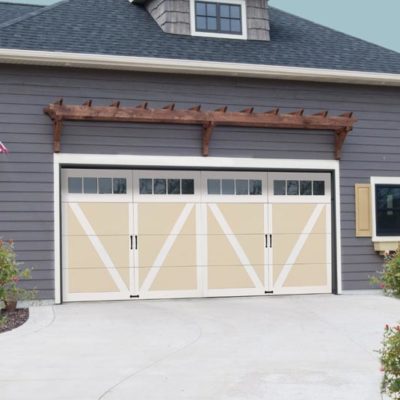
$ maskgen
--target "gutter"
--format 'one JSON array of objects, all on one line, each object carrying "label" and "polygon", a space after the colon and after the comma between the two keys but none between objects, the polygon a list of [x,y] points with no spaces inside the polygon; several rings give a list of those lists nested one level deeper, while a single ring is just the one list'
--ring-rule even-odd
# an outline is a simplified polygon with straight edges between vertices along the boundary
[{"label": "gutter", "polygon": [[310,68],[249,64],[203,61],[173,59],[92,54],[6,49],[0,49],[0,64],[9,64],[32,65],[95,69],[152,72],[197,75],[224,76],[269,79],[322,82],[380,86],[400,86],[400,74],[394,74]]}]

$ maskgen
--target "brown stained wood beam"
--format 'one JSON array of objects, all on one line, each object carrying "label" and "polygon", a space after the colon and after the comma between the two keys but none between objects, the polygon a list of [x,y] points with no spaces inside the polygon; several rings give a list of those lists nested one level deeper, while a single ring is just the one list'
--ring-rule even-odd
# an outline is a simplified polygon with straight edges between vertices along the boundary
[{"label": "brown stained wood beam", "polygon": [[143,103],[137,106],[136,109],[142,109],[147,110],[148,106],[148,102],[143,102]]},{"label": "brown stained wood beam", "polygon": [[[239,112],[229,112],[226,106],[213,111],[202,111],[200,106],[185,110],[175,109],[174,103],[161,109],[149,109],[147,102],[137,107],[120,107],[118,103],[114,103],[110,106],[92,106],[88,104],[82,106],[76,105],[66,105],[60,101],[47,107],[43,110],[54,121],[87,121],[168,124],[199,125],[204,127],[206,134],[203,133],[203,153],[208,153],[208,146],[214,126],[231,126],[253,128],[291,129],[308,130],[330,130],[337,134],[335,152],[336,157],[340,157],[341,149],[347,135],[352,129],[357,120],[352,113],[346,113],[339,116],[328,116],[327,110],[313,115],[304,115],[304,109],[292,113],[280,114],[278,109],[260,113],[255,113],[251,107]],[[59,148],[62,126],[56,122],[54,136],[58,138],[58,143],[55,147]]]},{"label": "brown stained wood beam", "polygon": [[313,116],[320,116],[327,117],[328,115],[328,111],[321,111],[321,112],[313,114]]},{"label": "brown stained wood beam", "polygon": [[92,102],[92,100],[88,100],[84,102],[83,105],[83,106],[88,107],[92,107],[93,100]]},{"label": "brown stained wood beam", "polygon": [[214,123],[213,122],[209,122],[203,125],[202,142],[202,155],[204,156],[208,156],[209,154],[209,146],[211,139],[214,127]]},{"label": "brown stained wood beam", "polygon": [[336,160],[340,160],[341,158],[343,145],[350,130],[346,128],[343,129],[335,132],[335,158]]},{"label": "brown stained wood beam", "polygon": [[280,109],[279,108],[275,108],[269,111],[268,111],[264,113],[268,115],[270,114],[274,115],[278,115],[280,111]]},{"label": "brown stained wood beam", "polygon": [[212,121],[215,125],[269,128],[307,129],[316,130],[332,130],[336,131],[348,127],[352,127],[357,120],[352,116],[336,116],[326,117],[322,115],[280,114],[276,111],[265,113],[223,112],[225,108],[217,111],[209,111],[158,109],[150,109],[143,105],[138,108],[118,107],[98,107],[72,106],[52,104],[45,108],[44,112],[49,115],[52,119],[59,118],[65,121],[129,122],[134,123],[157,123],[195,125],[203,125],[208,122]]},{"label": "brown stained wood beam", "polygon": [[201,105],[197,105],[197,106],[192,107],[187,110],[191,111],[195,111],[200,112],[201,110],[202,105],[201,107]]},{"label": "brown stained wood beam", "polygon": [[305,110],[303,109],[295,111],[287,114],[290,114],[288,115],[299,116],[303,116]]},{"label": "brown stained wood beam", "polygon": [[164,105],[163,110],[165,110],[174,111],[175,107],[175,104],[170,104],[165,106]]},{"label": "brown stained wood beam", "polygon": [[53,120],[53,137],[54,135],[53,142],[53,149],[54,153],[59,153],[61,150],[61,138],[63,123],[63,121],[59,119],[55,119],[57,120]]}]

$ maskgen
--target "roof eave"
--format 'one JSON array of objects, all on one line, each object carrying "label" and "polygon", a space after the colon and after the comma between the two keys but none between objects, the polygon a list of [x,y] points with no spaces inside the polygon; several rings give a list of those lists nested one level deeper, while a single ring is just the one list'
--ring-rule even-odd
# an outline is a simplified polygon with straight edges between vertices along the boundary
[{"label": "roof eave", "polygon": [[7,49],[0,49],[0,64],[17,64],[83,68],[167,73],[173,73],[199,75],[228,76],[269,79],[343,83],[352,84],[382,86],[400,86],[400,74],[340,70],[266,65],[219,62],[174,59],[90,54]]}]

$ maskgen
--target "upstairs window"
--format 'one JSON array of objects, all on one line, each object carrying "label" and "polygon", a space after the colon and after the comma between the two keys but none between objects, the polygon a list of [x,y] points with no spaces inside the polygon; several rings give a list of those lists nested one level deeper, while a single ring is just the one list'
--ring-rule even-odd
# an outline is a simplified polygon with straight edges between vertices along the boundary
[{"label": "upstairs window", "polygon": [[246,38],[246,25],[245,4],[243,0],[229,0],[225,1],[219,0],[191,0],[192,4],[192,34],[199,36],[210,36],[228,38]]}]

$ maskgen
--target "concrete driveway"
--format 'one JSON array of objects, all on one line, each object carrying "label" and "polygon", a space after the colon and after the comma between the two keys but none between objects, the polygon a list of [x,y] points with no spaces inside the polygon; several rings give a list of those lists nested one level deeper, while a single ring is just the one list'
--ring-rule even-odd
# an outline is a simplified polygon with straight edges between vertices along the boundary
[{"label": "concrete driveway", "polygon": [[179,400],[228,400],[262,399],[275,400],[334,400],[380,400],[379,385],[381,376],[378,356],[375,352],[380,346],[384,325],[400,320],[400,302],[377,294],[348,294],[340,296],[323,295],[280,297],[149,301],[69,304],[60,306],[32,308],[32,319],[22,328],[0,336],[0,400],[101,400]]}]

